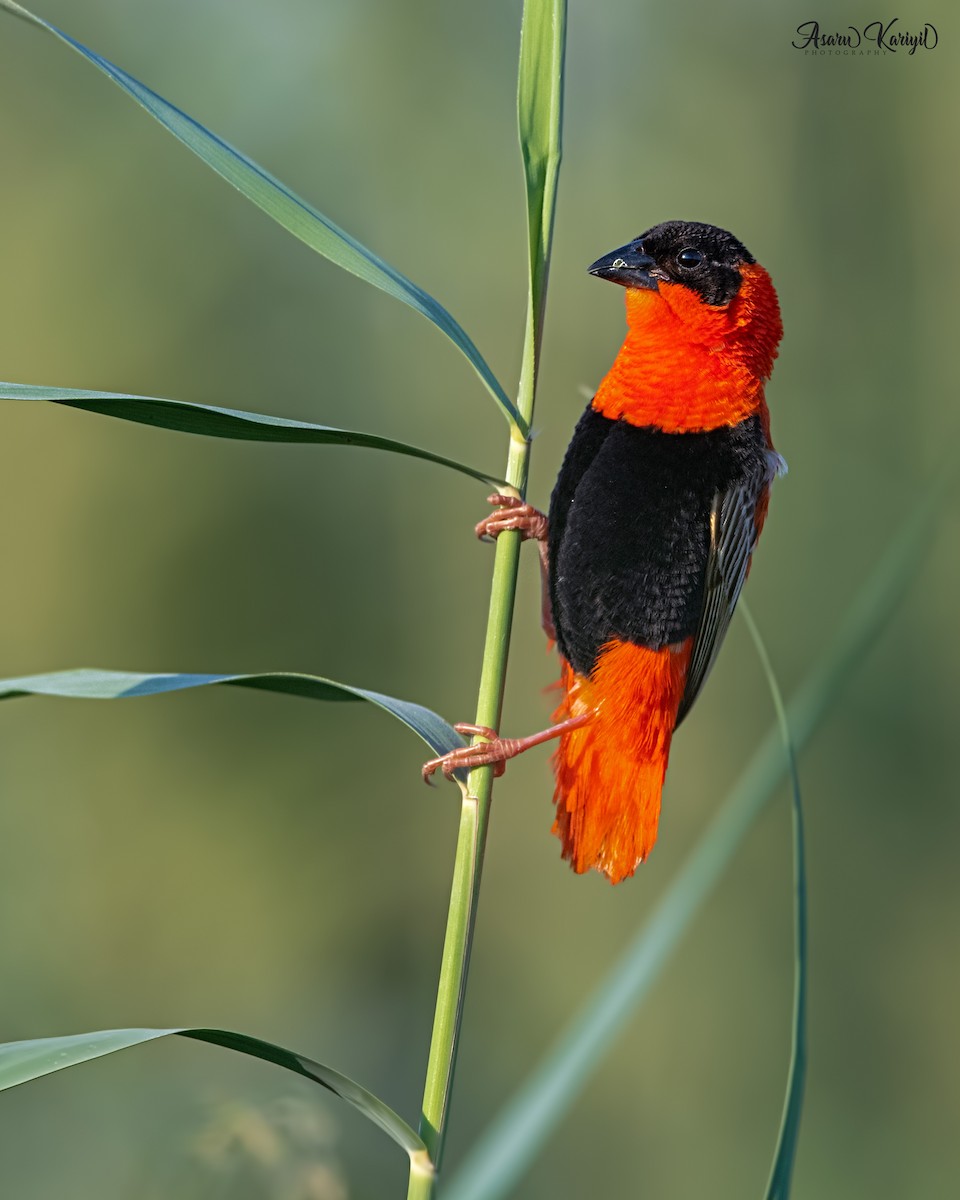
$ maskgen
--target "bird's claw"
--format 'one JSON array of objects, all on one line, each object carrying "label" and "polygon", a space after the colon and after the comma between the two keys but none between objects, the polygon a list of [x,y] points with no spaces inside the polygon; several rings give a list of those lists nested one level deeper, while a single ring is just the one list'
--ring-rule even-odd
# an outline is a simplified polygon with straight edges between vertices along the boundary
[{"label": "bird's claw", "polygon": [[480,540],[492,541],[502,532],[509,530],[518,530],[523,540],[545,541],[547,534],[547,518],[543,513],[519,497],[499,493],[495,493],[487,497],[487,502],[497,506],[496,511],[476,524],[475,531]]},{"label": "bird's claw", "polygon": [[503,752],[508,749],[505,741],[490,727],[466,723],[456,723],[453,728],[460,734],[483,737],[486,741],[458,748],[442,756],[430,760],[422,766],[422,776],[427,785],[431,784],[431,777],[439,769],[447,780],[451,780],[455,771],[462,768],[468,770],[487,765],[493,765],[495,779],[504,773],[507,755]]}]

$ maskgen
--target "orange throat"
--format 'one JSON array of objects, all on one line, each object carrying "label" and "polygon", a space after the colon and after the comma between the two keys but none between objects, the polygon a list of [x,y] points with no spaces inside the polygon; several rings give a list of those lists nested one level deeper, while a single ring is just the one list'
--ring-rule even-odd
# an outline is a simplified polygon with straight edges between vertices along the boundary
[{"label": "orange throat", "polygon": [[758,413],[767,425],[763,386],[770,374],[782,331],[776,295],[767,272],[756,263],[741,267],[742,282],[738,294],[725,306],[707,306],[698,295],[680,284],[662,283],[657,291],[628,289],[626,295],[628,335],[612,367],[594,396],[593,409],[612,419],[623,418],[637,426],[653,426],[669,433],[704,431],[738,423]]}]

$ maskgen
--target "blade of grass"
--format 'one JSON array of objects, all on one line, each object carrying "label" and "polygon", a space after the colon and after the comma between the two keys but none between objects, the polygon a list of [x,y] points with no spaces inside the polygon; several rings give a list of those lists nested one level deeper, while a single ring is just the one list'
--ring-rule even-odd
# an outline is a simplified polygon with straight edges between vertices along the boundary
[{"label": "blade of grass", "polygon": [[766,1200],[788,1200],[798,1141],[806,1075],[807,1055],[806,1030],[807,1020],[807,895],[802,800],[796,752],[782,695],[767,649],[748,605],[741,600],[740,609],[753,641],[771,693],[790,780],[793,846],[794,928],[794,981],[790,1060],[783,1112],[766,1193]]},{"label": "blade of grass", "polygon": [[[695,916],[716,885],[742,841],[784,777],[786,768],[778,731],[772,730],[764,739],[701,840],[673,880],[643,928],[559,1039],[479,1138],[444,1191],[443,1200],[498,1200],[509,1195],[566,1114],[620,1032],[651,988]],[[929,542],[935,518],[956,472],[952,463],[942,473],[894,539],[852,605],[832,642],[792,698],[786,713],[796,749],[805,746],[898,605]]]},{"label": "blade of grass", "polygon": [[425,1156],[426,1150],[419,1136],[399,1116],[374,1094],[334,1069],[279,1046],[239,1033],[209,1028],[172,1028],[168,1029],[120,1029],[0,1044],[0,1090],[8,1089],[81,1063],[91,1061],[122,1050],[172,1036],[178,1036],[221,1046],[282,1067],[318,1083],[360,1112],[406,1151],[413,1164]]},{"label": "blade of grass", "polygon": [[290,233],[335,264],[420,312],[442,331],[467,358],[518,436],[526,436],[529,428],[466,332],[438,301],[342,229],[262,167],[116,65],[12,0],[0,0],[0,8],[56,37],[104,73],[200,159]]},{"label": "blade of grass", "polygon": [[0,700],[30,695],[80,699],[116,699],[140,697],[213,685],[231,685],[299,696],[316,700],[340,702],[367,701],[391,714],[418,735],[438,756],[465,744],[460,735],[436,713],[418,704],[313,675],[285,672],[250,674],[180,674],[174,673],[144,674],[93,669],[78,669],[69,671],[16,678],[0,679]]},{"label": "blade of grass", "polygon": [[406,443],[383,437],[245,411],[147,396],[0,382],[0,399],[19,401],[47,401],[68,407],[168,430],[230,439],[262,442],[341,445],[383,450],[445,466],[482,482],[499,487],[505,482],[469,466]]},{"label": "blade of grass", "polygon": [[[528,304],[518,402],[524,429],[532,424],[552,236],[557,177],[560,163],[566,0],[524,0],[518,87],[518,117],[527,199],[529,252]],[[471,772],[464,793],[422,1108],[420,1128],[435,1173],[441,1163],[457,1054],[492,796],[493,770],[488,766]],[[497,538],[490,603],[475,723],[498,729],[501,715],[519,559],[520,536],[508,531]],[[529,441],[511,437],[506,478],[519,495],[525,495],[529,463]],[[408,1200],[427,1200],[434,1192],[435,1174],[411,1171]]]},{"label": "blade of grass", "polygon": [[523,377],[530,376],[534,388],[539,363],[555,211],[556,190],[562,152],[563,89],[566,10],[564,3],[541,3],[524,7],[518,80],[518,129],[526,188],[528,228],[529,284],[527,323],[528,329],[524,344]]}]

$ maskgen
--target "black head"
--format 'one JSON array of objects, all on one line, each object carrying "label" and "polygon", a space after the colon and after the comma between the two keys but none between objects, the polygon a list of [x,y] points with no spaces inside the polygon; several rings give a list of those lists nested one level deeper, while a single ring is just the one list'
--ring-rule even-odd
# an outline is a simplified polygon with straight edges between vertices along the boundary
[{"label": "black head", "polygon": [[756,261],[739,240],[722,228],[698,222],[668,221],[655,226],[626,245],[599,259],[588,268],[590,273],[629,288],[657,290],[660,282],[679,283],[699,294],[707,304],[719,306],[728,303],[737,293],[741,284],[740,266]]}]

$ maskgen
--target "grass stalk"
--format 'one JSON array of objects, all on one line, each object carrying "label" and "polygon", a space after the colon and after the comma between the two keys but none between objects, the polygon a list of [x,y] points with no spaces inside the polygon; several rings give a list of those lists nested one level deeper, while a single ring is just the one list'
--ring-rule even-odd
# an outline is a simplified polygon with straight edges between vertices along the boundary
[{"label": "grass stalk", "polygon": [[[456,1061],[493,789],[493,767],[480,767],[470,772],[464,789],[447,921],[419,1132],[429,1150],[431,1170],[412,1170],[407,1200],[424,1200],[433,1195],[436,1173],[440,1165]],[[476,724],[499,729],[517,581],[521,540],[519,533],[510,530],[497,538],[489,612],[478,696]],[[525,492],[531,443],[511,438],[507,472],[508,483],[521,497]],[[532,417],[535,370],[523,373],[518,401],[521,411]],[[528,321],[527,333],[532,345],[534,324]]]},{"label": "grass stalk", "polygon": [[[433,1029],[419,1129],[435,1169],[440,1166],[450,1097],[453,1082],[493,789],[493,767],[471,770],[464,790]],[[520,534],[512,532],[498,537],[478,703],[476,723],[497,728],[500,720],[519,561]],[[511,485],[523,494],[529,447],[511,446]],[[433,1179],[411,1179],[410,1200],[431,1196]]]},{"label": "grass stalk", "polygon": [[[525,176],[528,223],[528,301],[517,406],[526,430],[532,425],[539,362],[560,158],[566,14],[566,0],[525,0],[521,38],[518,95],[519,136]],[[455,1066],[493,789],[493,768],[485,767],[471,771],[465,786],[419,1133],[431,1154],[432,1174],[412,1171],[407,1200],[429,1200],[441,1160]],[[521,546],[520,533],[509,531],[497,538],[490,604],[475,723],[499,729]],[[531,442],[511,430],[506,479],[512,490],[525,497]]]}]

